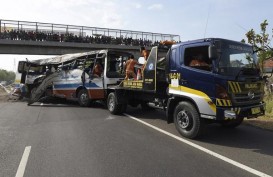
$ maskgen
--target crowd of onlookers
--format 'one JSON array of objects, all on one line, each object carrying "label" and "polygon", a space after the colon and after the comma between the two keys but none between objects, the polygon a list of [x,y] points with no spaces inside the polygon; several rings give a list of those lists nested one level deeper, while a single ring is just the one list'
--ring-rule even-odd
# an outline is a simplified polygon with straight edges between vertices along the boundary
[{"label": "crowd of onlookers", "polygon": [[80,35],[76,35],[72,33],[62,33],[58,32],[54,33],[50,33],[39,31],[29,31],[19,30],[21,31],[15,30],[3,30],[5,31],[0,33],[0,39],[19,40],[43,41],[67,42],[87,43],[98,44],[109,44],[120,45],[141,46],[151,46],[158,45],[160,41],[152,41],[148,39],[134,39],[131,37],[115,37],[100,35],[86,35],[84,36]]}]

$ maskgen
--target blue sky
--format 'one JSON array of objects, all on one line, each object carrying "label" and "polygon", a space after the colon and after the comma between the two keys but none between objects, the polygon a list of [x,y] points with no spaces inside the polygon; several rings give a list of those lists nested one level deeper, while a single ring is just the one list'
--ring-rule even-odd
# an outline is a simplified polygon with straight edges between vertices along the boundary
[{"label": "blue sky", "polygon": [[[182,41],[207,37],[218,37],[230,39],[238,41],[245,37],[245,33],[252,28],[259,33],[259,26],[262,21],[267,19],[269,23],[268,30],[272,35],[273,21],[273,0],[261,0],[257,1],[245,0],[204,0],[200,1],[188,0],[170,0],[166,1],[160,0],[130,0],[132,1],[124,0],[12,0],[10,1],[2,1],[0,8],[0,18],[8,20],[20,20],[53,23],[90,26],[122,29],[161,33],[176,34],[180,35]],[[0,68],[11,70],[13,69],[13,59],[23,59],[27,56],[0,56]],[[31,59],[37,58],[36,56],[32,56]]]}]

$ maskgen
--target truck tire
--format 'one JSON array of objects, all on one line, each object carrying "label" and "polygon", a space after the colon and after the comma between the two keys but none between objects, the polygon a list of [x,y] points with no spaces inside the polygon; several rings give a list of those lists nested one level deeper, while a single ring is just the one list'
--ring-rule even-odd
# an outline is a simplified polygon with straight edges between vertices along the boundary
[{"label": "truck tire", "polygon": [[243,122],[244,118],[237,118],[239,119],[229,120],[228,120],[221,122],[221,125],[226,128],[235,128],[239,126]]},{"label": "truck tire", "polygon": [[187,102],[180,102],[176,107],[174,113],[174,123],[177,130],[181,135],[187,138],[193,139],[196,138],[201,135],[203,127],[204,127],[204,123],[201,119],[199,114],[195,107],[191,103]]},{"label": "truck tire", "polygon": [[91,101],[89,97],[88,92],[86,89],[83,89],[79,91],[78,96],[78,101],[79,105],[83,107],[87,107],[89,106]]},{"label": "truck tire", "polygon": [[113,92],[109,94],[107,100],[107,107],[110,112],[110,113],[115,115],[120,114],[126,111],[126,109],[127,105],[123,104],[125,105],[121,104],[118,104],[116,100],[116,96],[114,92]]}]

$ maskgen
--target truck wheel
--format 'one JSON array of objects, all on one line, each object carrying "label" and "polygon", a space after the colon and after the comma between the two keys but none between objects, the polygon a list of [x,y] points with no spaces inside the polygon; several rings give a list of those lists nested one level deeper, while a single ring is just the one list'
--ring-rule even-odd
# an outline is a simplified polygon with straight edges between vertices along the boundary
[{"label": "truck wheel", "polygon": [[120,104],[118,104],[116,100],[116,96],[114,92],[113,92],[108,95],[107,104],[108,110],[109,110],[111,114],[118,115],[116,114],[121,114],[121,113],[126,111],[126,105]]},{"label": "truck wheel", "polygon": [[221,125],[226,128],[235,128],[239,126],[243,122],[244,118],[237,118],[239,119],[229,120],[228,120],[221,122]]},{"label": "truck wheel", "polygon": [[204,124],[200,117],[198,112],[195,107],[191,103],[187,102],[180,102],[176,107],[174,113],[174,123],[176,128],[181,135],[188,138],[192,139],[197,138],[201,134]]},{"label": "truck wheel", "polygon": [[79,91],[78,96],[78,102],[80,106],[85,107],[89,106],[90,104],[90,99],[88,93],[86,89],[83,89]]}]

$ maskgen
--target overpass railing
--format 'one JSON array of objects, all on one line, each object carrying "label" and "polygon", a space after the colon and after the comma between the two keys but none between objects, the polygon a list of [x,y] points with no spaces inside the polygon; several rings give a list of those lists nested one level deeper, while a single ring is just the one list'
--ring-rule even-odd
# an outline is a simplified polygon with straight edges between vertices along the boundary
[{"label": "overpass railing", "polygon": [[45,41],[70,42],[77,42],[111,44],[138,45],[148,46],[153,45],[161,41],[167,40],[180,41],[180,35],[147,32],[126,30],[95,27],[82,26],[59,24],[36,22],[22,21],[6,20],[0,19],[0,39],[22,40]]}]

